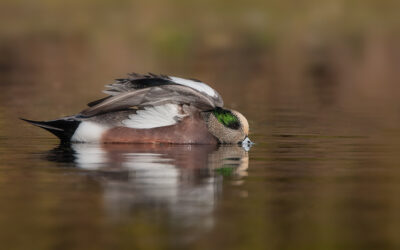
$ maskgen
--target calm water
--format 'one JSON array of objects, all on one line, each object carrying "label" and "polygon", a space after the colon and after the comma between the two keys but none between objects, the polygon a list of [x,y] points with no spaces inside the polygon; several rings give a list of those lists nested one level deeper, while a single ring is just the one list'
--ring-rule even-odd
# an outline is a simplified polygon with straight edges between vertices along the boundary
[{"label": "calm water", "polygon": [[68,148],[57,146],[57,140],[48,133],[17,120],[18,115],[33,119],[49,119],[79,111],[90,98],[99,97],[102,84],[94,84],[85,91],[79,92],[64,85],[52,88],[45,84],[28,86],[17,80],[9,88],[2,87],[3,98],[0,113],[0,240],[3,249],[252,249],[379,249],[400,247],[400,181],[399,130],[382,110],[364,110],[347,112],[348,108],[335,101],[335,92],[331,89],[300,92],[293,97],[275,97],[274,88],[260,93],[260,88],[230,89],[225,82],[215,86],[224,97],[228,106],[238,109],[250,119],[251,139],[256,143],[248,153],[238,146],[109,145],[76,144]]},{"label": "calm water", "polygon": [[[0,0],[0,250],[89,250],[130,249],[259,250],[363,250],[400,249],[400,25],[398,0],[246,1],[225,0],[213,1],[130,1],[82,0],[78,1],[22,0]],[[235,146],[109,145],[76,144],[69,148],[59,147],[57,139],[47,132],[20,121],[19,117],[37,120],[47,120],[80,112],[90,100],[100,99],[103,86],[131,71],[161,73],[203,80],[219,91],[227,106],[243,113],[250,121],[250,139],[256,143],[249,152]]]}]

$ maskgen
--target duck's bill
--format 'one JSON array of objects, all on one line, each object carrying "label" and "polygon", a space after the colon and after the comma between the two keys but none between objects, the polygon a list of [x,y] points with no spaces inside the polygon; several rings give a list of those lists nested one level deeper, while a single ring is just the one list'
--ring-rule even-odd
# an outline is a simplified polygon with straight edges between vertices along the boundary
[{"label": "duck's bill", "polygon": [[242,147],[247,151],[249,151],[253,144],[254,146],[254,143],[246,136],[244,140],[241,143]]}]

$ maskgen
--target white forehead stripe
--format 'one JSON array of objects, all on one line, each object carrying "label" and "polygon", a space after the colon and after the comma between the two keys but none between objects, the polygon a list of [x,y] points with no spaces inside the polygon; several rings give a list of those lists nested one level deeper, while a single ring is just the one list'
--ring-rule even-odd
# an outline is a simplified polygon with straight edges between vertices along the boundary
[{"label": "white forehead stripe", "polygon": [[201,92],[205,93],[210,96],[215,97],[219,95],[216,92],[216,91],[206,84],[202,82],[199,82],[187,79],[179,78],[180,77],[169,76],[172,81],[178,84],[182,85],[187,86]]}]

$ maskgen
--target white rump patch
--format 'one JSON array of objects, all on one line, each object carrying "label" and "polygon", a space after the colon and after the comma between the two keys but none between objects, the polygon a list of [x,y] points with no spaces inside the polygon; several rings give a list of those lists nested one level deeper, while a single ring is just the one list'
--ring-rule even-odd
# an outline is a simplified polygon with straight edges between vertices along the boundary
[{"label": "white rump patch", "polygon": [[146,107],[142,110],[138,110],[136,113],[129,116],[129,119],[123,120],[122,123],[127,127],[141,129],[145,129],[159,127],[167,126],[175,124],[179,121],[179,119],[184,117],[187,115],[180,114],[178,105],[174,104],[167,104],[158,106],[150,107]]},{"label": "white rump patch", "polygon": [[187,79],[179,78],[180,77],[169,76],[172,81],[180,85],[182,85],[187,86],[196,90],[200,92],[202,92],[212,97],[214,97],[218,96],[217,92],[212,88],[206,84],[205,83]]},{"label": "white rump patch", "polygon": [[102,135],[105,131],[107,128],[99,124],[92,122],[88,121],[84,121],[80,123],[80,124],[73,135],[71,139],[71,141],[76,142],[99,142]]}]

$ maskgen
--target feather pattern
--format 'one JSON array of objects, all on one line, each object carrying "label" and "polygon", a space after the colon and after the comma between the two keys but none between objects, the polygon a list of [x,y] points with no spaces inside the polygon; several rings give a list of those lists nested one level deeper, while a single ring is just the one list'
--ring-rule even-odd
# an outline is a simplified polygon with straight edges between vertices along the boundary
[{"label": "feather pattern", "polygon": [[223,106],[222,98],[217,91],[212,88],[206,84],[198,80],[192,79],[186,79],[174,76],[158,75],[150,73],[146,75],[139,74],[135,73],[130,73],[132,74],[128,74],[128,78],[117,79],[114,83],[105,86],[107,89],[102,92],[111,95],[117,95],[123,92],[131,91],[145,88],[149,88],[157,86],[170,85],[175,84],[189,87],[213,99],[216,104],[221,107]]},{"label": "feather pattern", "polygon": [[[78,114],[83,117],[89,117],[100,114],[118,110],[122,110],[133,107],[140,108],[150,106],[156,106],[168,103],[179,104],[189,104],[197,108],[202,111],[214,109],[216,107],[222,107],[223,103],[222,99],[218,93],[202,82],[200,87],[194,88],[195,84],[201,84],[194,81],[182,79],[180,82],[187,81],[191,84],[178,84],[166,79],[173,79],[162,75],[162,78],[156,78],[155,74],[143,78],[139,79],[144,81],[139,84],[137,80],[121,81],[115,84],[109,85],[110,87],[109,91],[113,92],[115,94],[108,98],[104,98],[103,101],[97,102],[91,102],[95,104]],[[207,91],[211,94],[213,90],[216,95],[212,97],[206,93]],[[153,81],[156,79],[161,79],[162,81]]]},{"label": "feather pattern", "polygon": [[174,104],[166,104],[152,107],[145,107],[144,109],[136,111],[136,114],[129,115],[129,119],[123,120],[122,123],[127,127],[139,129],[144,129],[174,125],[184,117],[188,114],[182,114],[179,106]]},{"label": "feather pattern", "polygon": [[171,76],[170,79],[175,83],[181,85],[187,86],[191,88],[195,89],[200,92],[204,93],[211,97],[216,98],[220,97],[219,96],[219,95],[216,91],[206,84],[202,82],[195,80],[186,79],[182,78],[176,77]]},{"label": "feather pattern", "polygon": [[147,88],[164,85],[173,84],[172,80],[167,76],[163,75],[157,75],[149,73],[148,75],[143,75],[135,73],[130,73],[132,74],[128,74],[128,78],[116,79],[114,83],[106,85],[105,86],[107,89],[102,92],[113,96],[121,93],[140,89]]}]

